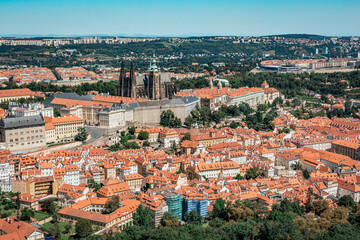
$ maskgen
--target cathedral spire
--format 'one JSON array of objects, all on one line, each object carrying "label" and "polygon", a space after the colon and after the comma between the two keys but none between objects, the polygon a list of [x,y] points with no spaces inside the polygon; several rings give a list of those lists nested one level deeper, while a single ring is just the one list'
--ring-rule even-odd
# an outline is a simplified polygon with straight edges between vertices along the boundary
[{"label": "cathedral spire", "polygon": [[159,71],[159,70],[156,64],[155,53],[153,57],[154,58],[150,61],[150,65],[148,70],[151,72],[155,72]]},{"label": "cathedral spire", "polygon": [[124,63],[122,60],[120,72],[119,83],[119,91],[118,95],[120,96],[124,96],[124,84],[126,76],[125,72]]},{"label": "cathedral spire", "polygon": [[133,61],[131,61],[130,75],[131,83],[131,97],[135,98],[137,97],[136,94],[136,89],[137,85],[135,73],[134,68]]}]

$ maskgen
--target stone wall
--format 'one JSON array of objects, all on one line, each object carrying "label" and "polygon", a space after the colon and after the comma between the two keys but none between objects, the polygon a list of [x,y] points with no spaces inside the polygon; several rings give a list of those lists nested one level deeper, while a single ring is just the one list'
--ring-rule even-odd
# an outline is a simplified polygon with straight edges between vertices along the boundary
[{"label": "stone wall", "polygon": [[162,112],[171,109],[177,117],[181,119],[182,123],[185,119],[185,106],[184,104],[182,105],[173,105],[157,106],[153,106],[139,107],[134,109],[134,113],[133,117],[134,117],[133,121],[143,123],[154,124],[158,124],[160,121],[160,116]]}]

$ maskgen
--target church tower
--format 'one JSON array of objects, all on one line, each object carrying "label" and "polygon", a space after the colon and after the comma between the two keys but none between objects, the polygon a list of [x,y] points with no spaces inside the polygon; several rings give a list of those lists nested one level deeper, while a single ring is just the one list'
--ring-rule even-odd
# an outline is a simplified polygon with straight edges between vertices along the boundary
[{"label": "church tower", "polygon": [[155,58],[150,61],[150,65],[148,70],[149,72],[149,98],[153,100],[159,100],[162,98],[161,87],[161,75],[160,71],[157,66]]},{"label": "church tower", "polygon": [[131,87],[130,91],[131,97],[136,98],[137,98],[137,87],[136,89],[137,85],[136,78],[134,69],[133,62],[131,62],[130,77],[131,85],[130,83]]},{"label": "church tower", "polygon": [[222,89],[222,84],[220,80],[218,82],[218,89]]},{"label": "church tower", "polygon": [[118,95],[123,97],[124,95],[124,87],[126,76],[124,65],[123,61],[121,64],[120,74],[119,81],[119,88]]}]

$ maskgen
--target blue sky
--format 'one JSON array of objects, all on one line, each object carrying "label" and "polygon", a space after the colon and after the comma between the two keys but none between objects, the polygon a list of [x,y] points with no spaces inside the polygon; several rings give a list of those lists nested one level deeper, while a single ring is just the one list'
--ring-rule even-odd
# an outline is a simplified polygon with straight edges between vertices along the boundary
[{"label": "blue sky", "polygon": [[18,34],[25,35],[29,34],[42,35],[52,34],[65,35],[86,35],[107,34],[112,35],[125,34],[132,35],[136,34],[147,35],[176,36],[213,35],[237,35],[242,36],[293,33],[303,33],[329,35],[360,35],[360,0],[302,0],[297,1],[291,0],[252,0],[248,1],[238,0],[129,0],[106,0],[100,1],[86,0],[0,0],[0,36],[12,34]]}]

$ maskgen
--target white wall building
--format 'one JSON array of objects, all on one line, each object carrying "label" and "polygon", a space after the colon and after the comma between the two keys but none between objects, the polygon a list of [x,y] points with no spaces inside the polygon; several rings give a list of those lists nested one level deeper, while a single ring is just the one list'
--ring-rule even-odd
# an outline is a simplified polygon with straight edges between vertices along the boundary
[{"label": "white wall building", "polygon": [[204,180],[204,177],[208,178],[227,177],[234,177],[238,174],[240,173],[240,165],[232,161],[228,161],[226,162],[220,162],[210,163],[198,164],[195,170],[199,179]]},{"label": "white wall building", "polygon": [[40,114],[44,117],[52,117],[54,116],[53,111],[53,107],[46,107],[46,109],[42,103],[38,103],[22,104],[12,102],[10,103],[9,104],[9,112],[13,115],[20,117],[27,116],[33,116],[40,115]]},{"label": "white wall building", "polygon": [[70,165],[72,166],[67,166],[65,167],[66,173],[64,177],[64,183],[71,185],[73,185],[78,186],[80,183],[79,168],[75,165]]},{"label": "white wall building", "polygon": [[265,103],[265,96],[264,92],[265,91],[260,88],[238,88],[240,89],[236,89],[229,92],[228,93],[229,99],[230,97],[229,105],[238,105],[241,103],[247,103],[252,107]]},{"label": "white wall building", "polygon": [[10,179],[10,167],[9,163],[6,159],[2,159],[1,161],[0,159],[0,181],[9,181]]}]

